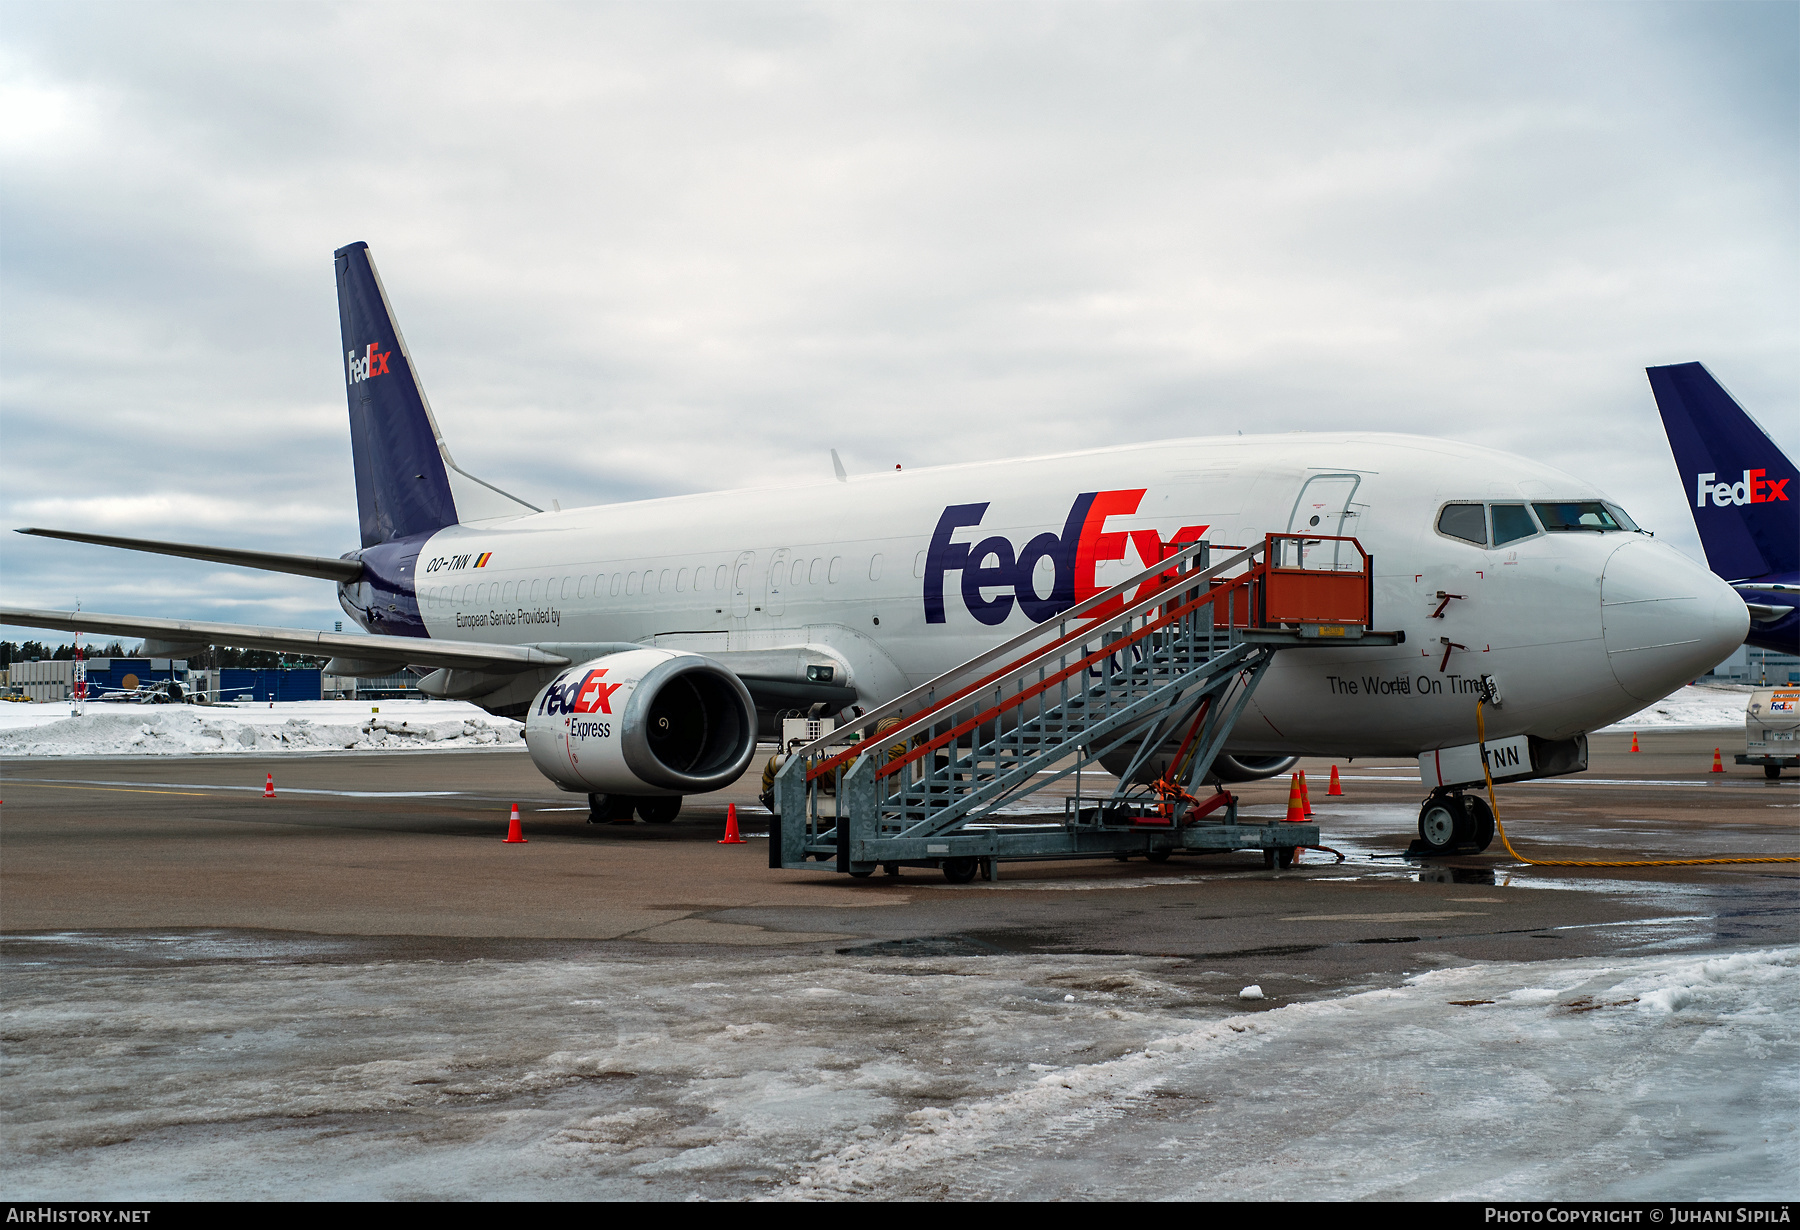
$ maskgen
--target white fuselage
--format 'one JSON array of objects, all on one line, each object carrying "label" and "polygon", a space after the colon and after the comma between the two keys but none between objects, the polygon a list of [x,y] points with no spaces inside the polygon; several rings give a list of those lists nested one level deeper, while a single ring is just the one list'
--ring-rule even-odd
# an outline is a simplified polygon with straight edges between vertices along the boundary
[{"label": "white fuselage", "polygon": [[[704,653],[809,645],[827,648],[846,664],[861,702],[879,704],[1026,627],[1071,567],[1049,549],[1072,532],[1071,511],[1082,493],[1098,493],[1074,574],[1076,599],[1141,570],[1154,546],[1198,526],[1213,544],[1248,545],[1271,531],[1353,535],[1374,559],[1374,628],[1406,632],[1401,646],[1291,650],[1280,654],[1231,738],[1232,751],[1398,756],[1474,740],[1478,678],[1493,677],[1501,704],[1487,716],[1488,735],[1563,738],[1620,720],[1707,669],[1743,641],[1745,604],[1706,569],[1640,533],[1544,533],[1492,549],[1440,534],[1436,520],[1445,502],[1603,498],[1594,487],[1549,466],[1484,448],[1416,437],[1346,433],[1189,439],[1003,462],[963,464],[785,488],[718,492],[456,525],[432,535],[417,560],[416,584],[422,618],[432,637],[504,643],[632,642]],[[1013,563],[1036,539],[1041,543],[1028,581]],[[941,623],[927,597],[941,587]]]}]

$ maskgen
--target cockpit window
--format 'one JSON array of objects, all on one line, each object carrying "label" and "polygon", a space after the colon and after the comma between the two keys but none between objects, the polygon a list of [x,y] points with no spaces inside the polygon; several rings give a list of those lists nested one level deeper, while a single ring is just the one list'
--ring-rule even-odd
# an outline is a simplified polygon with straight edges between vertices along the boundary
[{"label": "cockpit window", "polygon": [[1627,516],[1623,523],[1612,507],[1601,501],[1534,502],[1533,507],[1546,530],[1553,532],[1622,532],[1636,529]]},{"label": "cockpit window", "polygon": [[1438,530],[1447,535],[1478,545],[1486,546],[1487,541],[1486,522],[1483,504],[1448,504],[1442,510],[1437,522]]},{"label": "cockpit window", "polygon": [[1494,535],[1494,545],[1499,546],[1535,535],[1539,531],[1525,506],[1521,504],[1494,504],[1492,508]]},{"label": "cockpit window", "polygon": [[1617,505],[1609,502],[1604,505],[1622,529],[1633,532],[1642,532],[1641,529],[1625,511]]}]

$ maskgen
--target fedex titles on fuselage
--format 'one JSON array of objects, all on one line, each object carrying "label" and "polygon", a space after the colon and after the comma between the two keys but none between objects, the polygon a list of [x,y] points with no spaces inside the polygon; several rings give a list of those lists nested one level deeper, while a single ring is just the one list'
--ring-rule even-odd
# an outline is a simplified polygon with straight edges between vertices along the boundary
[{"label": "fedex titles on fuselage", "polygon": [[[927,624],[945,624],[945,574],[960,572],[960,596],[965,607],[978,622],[988,625],[1004,624],[1016,606],[1034,624],[1050,618],[1105,588],[1095,581],[1096,566],[1103,561],[1124,560],[1129,540],[1146,566],[1173,555],[1179,547],[1199,540],[1208,526],[1184,526],[1165,541],[1155,529],[1107,532],[1104,525],[1109,517],[1136,514],[1146,488],[1082,493],[1075,498],[1061,533],[1044,532],[1019,545],[997,534],[971,544],[952,541],[958,531],[980,526],[989,503],[949,505],[940,516],[926,552],[923,585],[924,614]],[[1050,564],[1050,593],[1040,594],[1037,574],[1045,560]],[[1154,579],[1144,586],[1154,593]]]},{"label": "fedex titles on fuselage", "polygon": [[1767,479],[1765,469],[1745,469],[1739,482],[1715,482],[1716,473],[1699,473],[1696,478],[1695,495],[1695,508],[1705,508],[1710,503],[1717,507],[1789,501],[1786,489],[1789,479]]}]

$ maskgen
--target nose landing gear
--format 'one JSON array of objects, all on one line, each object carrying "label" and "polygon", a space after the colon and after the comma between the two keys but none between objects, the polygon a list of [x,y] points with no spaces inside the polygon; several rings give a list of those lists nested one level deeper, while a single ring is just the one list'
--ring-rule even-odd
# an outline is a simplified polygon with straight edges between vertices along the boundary
[{"label": "nose landing gear", "polygon": [[1459,853],[1481,853],[1489,847],[1495,834],[1494,815],[1486,800],[1476,795],[1467,795],[1456,792],[1434,793],[1422,805],[1418,824],[1420,852],[1435,856]]}]

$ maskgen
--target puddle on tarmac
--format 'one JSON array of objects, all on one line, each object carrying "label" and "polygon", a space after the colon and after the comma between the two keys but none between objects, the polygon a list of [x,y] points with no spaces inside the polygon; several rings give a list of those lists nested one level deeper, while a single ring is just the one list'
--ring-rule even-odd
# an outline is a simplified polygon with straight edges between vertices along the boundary
[{"label": "puddle on tarmac", "polygon": [[1416,878],[1420,884],[1469,884],[1491,886],[1496,884],[1494,868],[1477,868],[1442,866],[1421,867]]}]

